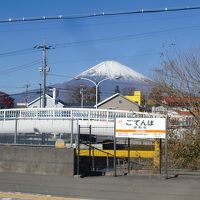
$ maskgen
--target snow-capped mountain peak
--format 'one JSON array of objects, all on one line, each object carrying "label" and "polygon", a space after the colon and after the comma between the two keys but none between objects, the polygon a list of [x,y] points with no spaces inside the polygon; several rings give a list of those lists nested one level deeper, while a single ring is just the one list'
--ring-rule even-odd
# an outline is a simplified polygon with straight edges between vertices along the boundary
[{"label": "snow-capped mountain peak", "polygon": [[141,81],[148,80],[150,79],[141,74],[126,66],[119,63],[120,62],[112,61],[104,61],[89,69],[83,72],[76,77],[105,77],[107,78],[114,79],[117,77],[121,77],[124,81],[139,80]]},{"label": "snow-capped mountain peak", "polygon": [[[100,63],[93,67],[77,75],[77,79],[75,78],[69,81],[61,83],[55,84],[50,87],[56,87],[59,92],[59,98],[66,103],[73,104],[74,100],[72,96],[74,91],[76,92],[76,87],[83,85],[88,86],[86,85],[95,86],[92,84],[88,81],[80,78],[85,78],[99,84],[100,83],[99,87],[101,91],[101,99],[104,99],[111,95],[115,92],[116,86],[120,89],[120,92],[125,93],[130,95],[134,93],[132,93],[132,89],[142,91],[142,95],[149,91],[152,86],[152,80],[137,72],[130,68],[115,61],[106,61]],[[25,93],[20,93],[13,96],[16,103],[24,102]],[[39,92],[39,88],[37,91],[30,92],[29,100],[31,101],[38,97]],[[120,76],[120,79],[115,79]]]}]

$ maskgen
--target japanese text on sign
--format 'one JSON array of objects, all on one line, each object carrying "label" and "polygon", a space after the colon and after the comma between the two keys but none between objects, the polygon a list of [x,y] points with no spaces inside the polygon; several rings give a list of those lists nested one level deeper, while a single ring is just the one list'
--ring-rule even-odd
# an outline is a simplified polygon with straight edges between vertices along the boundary
[{"label": "japanese text on sign", "polygon": [[116,137],[120,137],[139,138],[165,138],[166,130],[166,119],[164,118],[116,118]]}]

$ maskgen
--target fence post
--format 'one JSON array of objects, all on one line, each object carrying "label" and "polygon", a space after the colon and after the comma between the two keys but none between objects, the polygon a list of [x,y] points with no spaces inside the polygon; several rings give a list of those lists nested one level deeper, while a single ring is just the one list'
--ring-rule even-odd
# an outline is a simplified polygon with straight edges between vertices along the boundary
[{"label": "fence post", "polygon": [[80,163],[80,156],[79,158],[80,154],[80,124],[78,127],[77,143],[77,164],[76,162],[77,166],[77,175],[81,174],[80,173],[80,168],[79,163],[80,165],[79,161]]},{"label": "fence post", "polygon": [[160,148],[159,157],[160,162],[159,165],[160,163],[159,168],[159,172],[161,175],[162,167],[162,139],[159,139],[159,150]]},{"label": "fence post", "polygon": [[106,161],[107,167],[107,171],[109,171],[109,157],[107,153],[107,163]]},{"label": "fence post", "polygon": [[16,116],[15,123],[15,129],[14,140],[14,144],[18,143],[17,142],[17,138],[18,126],[18,120]]},{"label": "fence post", "polygon": [[130,173],[130,138],[128,138],[128,173]]},{"label": "fence post", "polygon": [[155,139],[154,144],[154,160],[153,158],[154,163],[154,167],[155,169],[159,169],[160,171],[161,166],[160,165],[161,161],[160,160],[160,139]]},{"label": "fence post", "polygon": [[114,123],[114,160],[113,164],[114,170],[113,176],[116,177],[117,176],[116,171],[116,118],[115,116]]},{"label": "fence post", "polygon": [[73,130],[74,122],[73,118],[71,118],[71,130],[70,143],[71,149],[73,146],[73,136],[74,128]]},{"label": "fence post", "polygon": [[168,118],[166,118],[166,130],[165,145],[165,179],[168,179],[168,136],[167,132],[168,128]]},{"label": "fence post", "polygon": [[45,138],[46,134],[44,133],[42,133],[41,136],[41,141],[42,145],[45,145]]},{"label": "fence post", "polygon": [[[89,173],[91,170],[91,145],[92,141],[91,130],[91,124],[89,127]],[[92,168],[93,168],[93,167],[92,166]]]},{"label": "fence post", "polygon": [[3,114],[3,119],[5,122],[6,118],[6,111],[4,109]]},{"label": "fence post", "polygon": [[95,163],[94,158],[95,158],[94,154],[94,150],[95,150],[93,146],[92,149],[93,150],[92,153],[92,171],[95,171],[95,164],[94,161]]}]

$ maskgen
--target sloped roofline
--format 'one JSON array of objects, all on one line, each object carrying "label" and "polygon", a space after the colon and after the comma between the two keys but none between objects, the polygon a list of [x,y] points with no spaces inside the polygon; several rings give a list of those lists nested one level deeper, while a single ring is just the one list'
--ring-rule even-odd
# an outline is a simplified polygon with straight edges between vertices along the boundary
[{"label": "sloped roofline", "polygon": [[[32,105],[33,104],[39,100],[39,99],[43,97],[41,96],[39,96],[39,97],[29,103],[28,106]],[[46,97],[48,97],[52,99],[54,98],[48,94],[46,94]],[[58,102],[64,105],[65,105],[65,103],[58,99]]]},{"label": "sloped roofline", "polygon": [[95,108],[99,106],[104,104],[112,99],[113,99],[118,96],[119,96],[125,99],[134,104],[139,106],[137,103],[132,101],[119,93],[115,93],[115,94],[107,98],[101,102],[100,102],[96,105],[94,106]]}]

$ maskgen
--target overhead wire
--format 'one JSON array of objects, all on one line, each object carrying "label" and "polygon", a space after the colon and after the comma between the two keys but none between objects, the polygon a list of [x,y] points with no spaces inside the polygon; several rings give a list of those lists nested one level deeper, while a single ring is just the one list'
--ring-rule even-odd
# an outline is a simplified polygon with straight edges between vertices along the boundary
[{"label": "overhead wire", "polygon": [[[102,38],[90,40],[72,42],[62,43],[58,43],[52,44],[50,45],[56,48],[67,48],[70,46],[79,46],[90,45],[90,43],[99,42],[110,42],[124,40],[136,39],[143,38],[155,35],[156,34],[167,33],[171,32],[184,31],[198,30],[200,29],[200,25],[196,25],[198,26],[188,26],[171,29],[160,30],[156,31],[148,32],[133,34],[123,35],[112,37]],[[27,48],[25,49],[18,50],[2,53],[0,53],[0,57],[12,56],[25,54],[35,52],[39,50],[37,49],[31,48]]]},{"label": "overhead wire", "polygon": [[62,15],[54,16],[44,16],[40,17],[24,18],[26,17],[16,19],[8,18],[10,19],[0,20],[0,23],[7,23],[26,22],[40,21],[49,20],[65,20],[78,19],[82,19],[98,17],[114,16],[125,15],[144,14],[149,13],[153,13],[172,12],[184,11],[195,10],[199,10],[200,8],[200,6],[196,6],[192,7],[186,6],[188,7],[170,8],[154,9],[146,10],[144,9],[132,11],[113,12],[105,12],[97,13],[82,15],[76,15],[66,16]]},{"label": "overhead wire", "polygon": [[[80,41],[63,43],[51,44],[57,48],[66,48],[69,46],[78,46],[89,45],[90,43],[99,42],[111,42],[115,41],[126,40],[142,38],[150,36],[157,34],[164,33],[175,32],[180,30],[184,31],[188,31],[192,29],[195,30],[200,28],[199,24],[198,26],[188,26],[171,29],[160,30],[156,31],[140,33],[136,34],[123,35],[119,36],[104,38],[102,38],[91,40]],[[0,57],[11,56],[15,55],[19,55],[29,53],[35,52],[38,50],[36,49],[31,48],[27,48],[25,49],[8,52],[2,53],[0,53]],[[176,10],[182,10],[199,9],[200,7],[188,7],[185,9],[181,8]],[[149,10],[142,12],[144,13],[149,12],[153,12],[153,10],[147,11]],[[166,10],[165,8],[165,11],[175,10],[177,9],[170,9]],[[155,11],[158,12],[158,10]],[[125,11],[124,13],[126,13]],[[127,13],[129,13],[128,11]],[[130,13],[132,13],[131,11]],[[134,14],[134,11],[133,12]]]},{"label": "overhead wire", "polygon": [[[181,15],[183,16],[177,16],[161,18],[151,18],[140,20],[120,20],[109,22],[97,23],[95,20],[95,22],[85,23],[84,21],[84,25],[82,24],[71,24],[66,27],[66,25],[60,26],[51,26],[47,27],[41,26],[36,28],[22,29],[23,28],[17,29],[12,29],[12,33],[13,32],[32,31],[30,32],[35,31],[41,30],[58,29],[62,29],[72,28],[77,26],[79,27],[84,26],[90,26],[94,27],[95,26],[99,26],[112,25],[121,23],[122,24],[128,23],[143,22],[162,20],[173,20],[180,18],[182,19],[187,17],[188,18],[195,18],[200,16],[200,15],[190,15],[185,16]],[[11,30],[5,30],[5,28],[4,26],[4,30],[0,30],[1,34],[3,32],[10,32]],[[41,22],[34,23],[38,25],[39,23],[43,25],[44,22],[43,21],[39,21]],[[50,22],[52,24],[52,21],[47,21]],[[22,24],[16,24],[19,25],[24,25]],[[54,23],[58,24],[57,23],[57,22],[53,22]],[[47,25],[47,22],[46,23]]]},{"label": "overhead wire", "polygon": [[41,59],[39,59],[34,61],[33,61],[25,64],[13,67],[8,68],[4,70],[2,70],[0,71],[0,75],[10,74],[11,73],[22,70],[28,68],[35,66],[37,64],[41,63]]},{"label": "overhead wire", "polygon": [[[148,13],[170,12],[182,11],[193,10],[199,10],[200,6],[196,6],[197,7],[172,8],[157,9],[151,10],[146,10],[134,11],[118,12],[106,13],[104,12],[100,13],[96,13],[89,15],[68,16],[64,16],[60,15],[55,17],[45,17],[28,18],[16,19],[0,20],[0,23],[21,22],[41,21],[45,20],[49,20],[70,19],[80,19],[96,17],[110,16],[127,15],[137,14]],[[62,45],[69,45],[67,46],[74,45],[87,45],[87,43],[92,42],[106,42],[127,39],[136,39],[142,37],[147,37],[147,35],[157,34],[167,32],[169,31],[186,30],[189,28],[187,27],[181,27],[183,28],[170,29],[158,31],[155,31],[147,33],[131,35],[118,36],[114,37],[97,39],[96,40],[84,41],[80,41],[72,43],[58,44],[57,43],[57,48],[63,48]],[[10,68],[6,70],[0,71],[1,75],[14,72],[14,71],[18,71],[32,66],[35,64],[33,63],[29,63],[29,65],[23,65],[15,67]],[[37,51],[34,49],[30,48],[22,50],[9,52],[8,52],[0,54],[0,57],[5,56],[18,55],[30,52]],[[194,26],[191,28],[199,28],[199,26]]]},{"label": "overhead wire", "polygon": [[38,49],[31,48],[27,48],[25,49],[17,50],[5,52],[4,53],[0,53],[0,57],[5,57],[10,56],[21,55],[34,52],[38,51]]},{"label": "overhead wire", "polygon": [[7,85],[0,85],[0,87],[8,88],[12,88],[17,89],[25,88],[25,86],[21,86]]},{"label": "overhead wire", "polygon": [[110,42],[124,40],[136,39],[143,38],[151,36],[153,36],[156,34],[168,33],[173,32],[173,33],[181,30],[182,31],[191,31],[191,29],[194,30],[200,30],[200,25],[196,25],[198,26],[188,26],[177,28],[161,30],[148,32],[134,34],[122,35],[112,37],[102,38],[90,40],[80,41],[72,42],[52,44],[52,46],[56,47],[57,48],[66,48],[70,46],[78,46],[89,45],[90,43],[99,42]]}]

